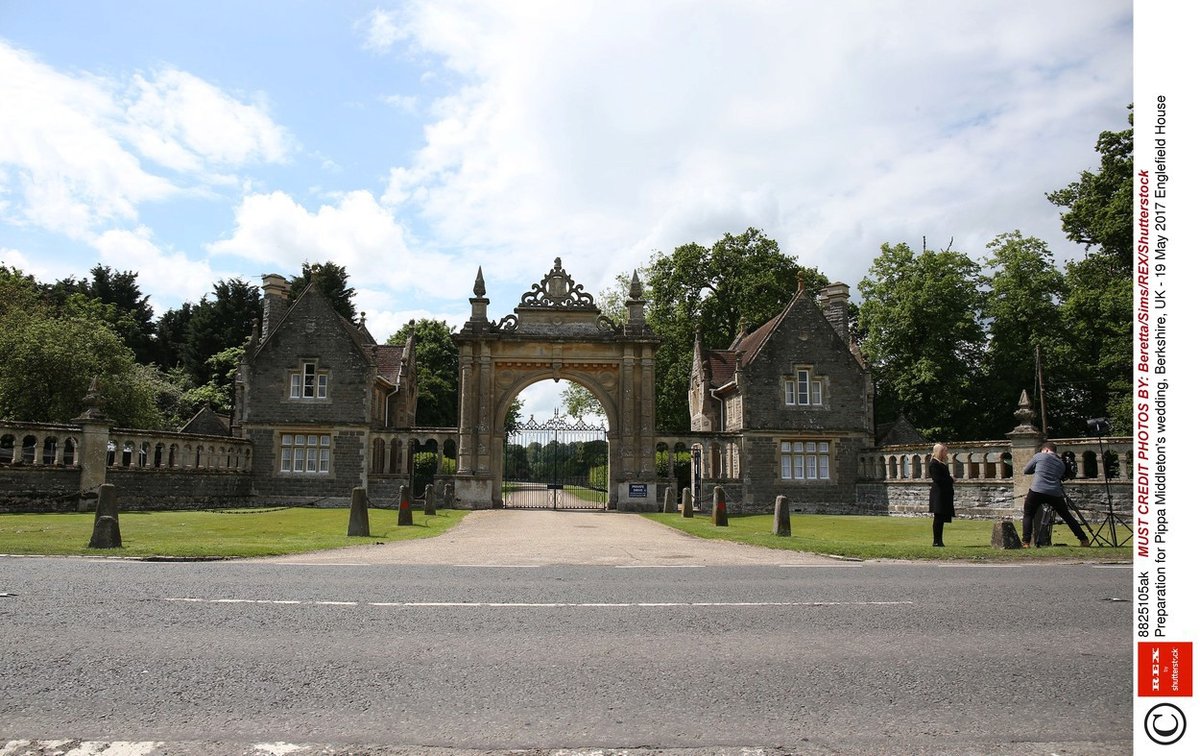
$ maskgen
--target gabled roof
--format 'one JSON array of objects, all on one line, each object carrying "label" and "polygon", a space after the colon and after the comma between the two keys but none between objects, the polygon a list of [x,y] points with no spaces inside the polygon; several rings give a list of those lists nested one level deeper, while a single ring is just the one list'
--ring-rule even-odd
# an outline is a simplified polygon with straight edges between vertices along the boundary
[{"label": "gabled roof", "polygon": [[803,290],[797,292],[784,308],[772,318],[752,332],[739,334],[727,350],[706,350],[703,354],[709,365],[712,387],[721,387],[733,380],[739,353],[743,367],[750,365],[761,352],[763,347],[792,310],[804,294]]},{"label": "gabled roof", "polygon": [[[372,348],[376,346],[376,341],[363,324],[354,324],[336,312],[323,293],[310,282],[274,326],[269,333],[264,334],[253,351],[254,356],[261,352],[268,342],[274,338],[281,328],[293,315],[307,298],[315,297],[335,320],[338,325],[346,334],[368,363],[373,363]],[[395,372],[389,379],[393,379]]]},{"label": "gabled roof", "polygon": [[407,360],[406,348],[402,346],[390,345],[380,345],[374,348],[375,357],[377,362],[377,372],[379,377],[393,384],[399,384],[401,372]]},{"label": "gabled roof", "polygon": [[226,435],[230,433],[229,419],[218,414],[206,404],[180,429],[180,433],[207,435],[215,436]]}]

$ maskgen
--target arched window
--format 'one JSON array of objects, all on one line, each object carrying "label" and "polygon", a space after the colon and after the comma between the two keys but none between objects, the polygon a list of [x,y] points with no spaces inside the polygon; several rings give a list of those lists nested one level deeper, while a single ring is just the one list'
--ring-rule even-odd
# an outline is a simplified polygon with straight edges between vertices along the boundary
[{"label": "arched window", "polygon": [[15,437],[9,434],[5,434],[0,439],[0,463],[12,463],[14,460],[14,455]]},{"label": "arched window", "polygon": [[37,449],[37,440],[35,436],[31,435],[26,435],[23,440],[22,449],[22,454],[21,461],[26,464],[31,464],[35,462]]},{"label": "arched window", "polygon": [[67,438],[64,443],[63,456],[63,464],[65,465],[72,466],[76,464],[76,441],[72,438]]},{"label": "arched window", "polygon": [[58,448],[58,439],[54,436],[43,438],[42,447],[42,464],[47,465],[55,465],[56,459]]}]

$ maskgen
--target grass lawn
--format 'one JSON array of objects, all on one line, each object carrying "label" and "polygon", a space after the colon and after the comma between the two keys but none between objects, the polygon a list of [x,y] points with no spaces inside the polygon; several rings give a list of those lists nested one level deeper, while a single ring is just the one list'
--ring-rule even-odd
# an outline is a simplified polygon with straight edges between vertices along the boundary
[{"label": "grass lawn", "polygon": [[[772,534],[773,515],[729,516],[729,527],[715,527],[708,512],[690,519],[674,514],[652,513],[643,516],[699,537],[725,539],[759,546],[867,559],[938,559],[1024,561],[1051,559],[1082,559],[1121,562],[1132,561],[1132,546],[1082,548],[1065,525],[1055,525],[1051,547],[1008,550],[991,548],[993,521],[957,519],[944,528],[944,548],[932,548],[932,520],[927,518],[867,516],[811,515],[791,514],[792,537],[779,537]],[[1020,521],[1015,524],[1020,532]]]},{"label": "grass lawn", "polygon": [[467,510],[440,510],[436,516],[425,516],[418,508],[413,511],[414,526],[397,526],[397,510],[369,509],[370,537],[348,537],[349,509],[286,508],[266,510],[236,510],[161,512],[120,512],[119,519],[123,548],[106,550],[88,549],[95,514],[0,514],[0,554],[90,555],[143,557],[158,556],[191,557],[242,557],[269,556],[435,536],[454,526],[467,514]]}]

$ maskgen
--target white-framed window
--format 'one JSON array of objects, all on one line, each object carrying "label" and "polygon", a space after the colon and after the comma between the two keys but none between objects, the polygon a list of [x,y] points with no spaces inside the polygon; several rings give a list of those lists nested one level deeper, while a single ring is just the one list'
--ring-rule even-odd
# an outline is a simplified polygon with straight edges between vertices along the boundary
[{"label": "white-framed window", "polygon": [[780,477],[784,480],[830,480],[830,442],[822,440],[795,440],[780,442]]},{"label": "white-framed window", "polygon": [[319,370],[316,361],[306,361],[301,364],[300,369],[290,373],[289,392],[289,399],[328,399],[329,370]]},{"label": "white-framed window", "polygon": [[280,438],[280,472],[289,473],[328,474],[330,470],[331,446],[331,434],[281,433]]},{"label": "white-framed window", "polygon": [[823,404],[823,379],[814,375],[811,370],[805,368],[796,370],[795,374],[784,379],[784,404],[790,406],[817,406]]}]

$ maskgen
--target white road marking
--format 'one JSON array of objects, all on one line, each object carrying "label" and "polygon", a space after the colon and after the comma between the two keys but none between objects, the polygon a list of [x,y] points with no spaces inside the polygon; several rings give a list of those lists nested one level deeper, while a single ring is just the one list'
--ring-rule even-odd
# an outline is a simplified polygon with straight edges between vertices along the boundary
[{"label": "white road marking", "polygon": [[318,606],[367,606],[389,608],[631,608],[752,607],[806,607],[829,606],[890,606],[913,605],[914,601],[838,601],[758,602],[379,602],[274,600],[252,599],[207,599],[184,597],[171,597],[163,600],[171,602],[217,604],[301,605]]}]

